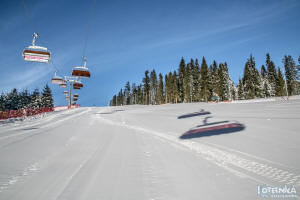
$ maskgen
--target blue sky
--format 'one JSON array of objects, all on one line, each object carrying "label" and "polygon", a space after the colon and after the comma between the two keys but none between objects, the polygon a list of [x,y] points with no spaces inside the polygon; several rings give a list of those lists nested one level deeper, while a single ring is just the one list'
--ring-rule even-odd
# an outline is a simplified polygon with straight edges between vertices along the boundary
[{"label": "blue sky", "polygon": [[[292,55],[296,61],[300,53],[299,37],[300,33],[300,1],[294,0],[210,1],[155,1],[107,1],[96,0],[86,52],[87,66],[91,71],[92,78],[84,80],[84,88],[78,92],[80,96],[78,102],[84,106],[98,106],[107,105],[110,99],[127,81],[140,83],[146,69],[155,70],[164,74],[177,69],[181,57],[187,59],[196,58],[200,60],[204,55],[209,65],[214,61],[228,63],[231,78],[237,83],[238,78],[242,76],[245,62],[251,53],[255,58],[257,67],[265,63],[265,55],[268,51],[276,65],[282,67],[282,59],[285,54]],[[81,65],[84,42],[88,28],[88,24],[93,0],[79,1],[74,0],[64,1],[55,0],[51,1],[25,0],[26,5],[34,22],[35,29],[27,16],[21,0],[15,1],[1,0],[0,15],[0,92],[6,92],[14,88],[32,90],[37,87],[41,89],[48,82],[54,94],[55,105],[66,105],[63,94],[63,89],[49,83],[56,69],[50,64],[42,64],[23,61],[21,55],[23,48],[31,44],[33,31],[39,33],[40,37],[37,41],[38,45],[45,46],[51,51],[54,64],[59,70],[59,75],[70,75],[73,67]]]}]

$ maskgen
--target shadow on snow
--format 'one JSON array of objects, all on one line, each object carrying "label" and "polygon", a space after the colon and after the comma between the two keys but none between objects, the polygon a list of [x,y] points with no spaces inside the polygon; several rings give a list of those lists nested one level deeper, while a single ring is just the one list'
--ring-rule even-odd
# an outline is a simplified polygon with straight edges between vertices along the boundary
[{"label": "shadow on snow", "polygon": [[189,118],[192,117],[205,115],[212,114],[210,112],[206,111],[205,112],[202,108],[202,110],[198,112],[190,113],[178,116],[177,119]]},{"label": "shadow on snow", "polygon": [[207,117],[203,120],[203,124],[201,125],[196,126],[195,128],[191,129],[183,134],[178,138],[183,139],[189,139],[203,137],[216,135],[227,134],[241,131],[245,129],[245,126],[242,124],[237,122],[233,122],[227,121],[229,120],[216,122],[207,123],[207,120],[213,117]]},{"label": "shadow on snow", "polygon": [[124,111],[126,111],[121,109],[119,110],[114,110],[109,112],[95,113],[96,114],[112,114],[116,112]]}]

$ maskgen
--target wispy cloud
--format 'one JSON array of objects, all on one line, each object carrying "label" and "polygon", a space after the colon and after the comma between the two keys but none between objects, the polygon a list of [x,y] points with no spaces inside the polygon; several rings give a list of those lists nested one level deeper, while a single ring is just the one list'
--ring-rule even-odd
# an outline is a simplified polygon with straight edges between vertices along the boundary
[{"label": "wispy cloud", "polygon": [[[297,1],[291,1],[289,2],[275,2],[269,6],[261,7],[257,7],[256,10],[252,10],[248,15],[239,10],[239,6],[232,9],[226,10],[228,11],[221,14],[226,18],[228,22],[224,24],[220,24],[214,28],[200,30],[195,27],[195,31],[190,32],[187,34],[178,34],[174,36],[169,36],[156,42],[153,42],[145,47],[142,48],[153,48],[192,41],[197,40],[227,32],[235,31],[244,28],[256,28],[254,27],[260,24],[263,24],[274,18],[279,17],[283,19],[287,17],[287,15],[282,15],[285,13],[299,5]],[[213,18],[209,20],[214,20]],[[219,23],[215,23],[216,25]]]},{"label": "wispy cloud", "polygon": [[50,68],[48,68],[42,65],[35,65],[37,66],[32,66],[32,68],[30,69],[25,69],[16,73],[14,73],[14,75],[6,79],[5,79],[0,82],[1,87],[0,88],[1,92],[5,92],[9,91],[14,88],[20,89],[24,89],[32,85],[38,81],[42,79],[52,71],[54,71]]}]

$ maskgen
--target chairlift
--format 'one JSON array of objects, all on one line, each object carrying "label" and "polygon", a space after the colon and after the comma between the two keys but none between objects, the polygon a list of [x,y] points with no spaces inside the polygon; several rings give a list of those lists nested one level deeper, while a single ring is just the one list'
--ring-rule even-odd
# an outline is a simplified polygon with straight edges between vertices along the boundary
[{"label": "chairlift", "polygon": [[90,72],[88,68],[86,66],[86,58],[83,58],[83,62],[84,62],[83,66],[78,66],[73,68],[72,75],[72,76],[86,78],[90,78]]},{"label": "chairlift", "polygon": [[63,83],[59,84],[59,87],[64,88],[68,87],[67,86],[67,84],[66,83]]},{"label": "chairlift", "polygon": [[73,90],[74,89],[80,90],[82,88],[80,87],[73,86]]},{"label": "chairlift", "polygon": [[73,87],[81,87],[79,88],[83,87],[83,85],[80,81],[76,81],[73,83]]},{"label": "chairlift", "polygon": [[68,91],[64,91],[63,93],[64,95],[68,95]]},{"label": "chairlift", "polygon": [[80,96],[78,94],[74,94],[73,97],[78,98]]},{"label": "chairlift", "polygon": [[73,101],[77,101],[78,99],[73,97]]},{"label": "chairlift", "polygon": [[51,83],[54,84],[63,84],[64,81],[63,81],[62,77],[56,75],[56,71],[55,73],[52,79],[51,78]]},{"label": "chairlift", "polygon": [[27,61],[37,62],[48,63],[50,62],[50,52],[46,47],[38,46],[35,45],[35,41],[38,37],[38,34],[34,32],[32,42],[32,46],[29,46],[24,49],[22,55],[24,60]]}]

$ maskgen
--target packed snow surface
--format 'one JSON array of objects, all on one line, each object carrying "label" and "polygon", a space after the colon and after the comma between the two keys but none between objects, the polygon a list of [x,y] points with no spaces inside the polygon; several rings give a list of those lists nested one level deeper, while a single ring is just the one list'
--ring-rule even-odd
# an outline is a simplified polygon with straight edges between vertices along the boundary
[{"label": "packed snow surface", "polygon": [[40,199],[44,200],[57,199],[100,199],[157,200],[168,199],[172,200],[227,199],[259,199],[257,187],[263,185],[278,187],[286,185],[294,186],[300,195],[300,120],[300,100],[296,98],[288,101],[277,99],[270,101],[223,103],[199,103],[144,106],[140,105],[117,107],[80,108],[49,113],[42,117],[21,121],[13,121],[0,124],[0,199],[27,200]]}]

